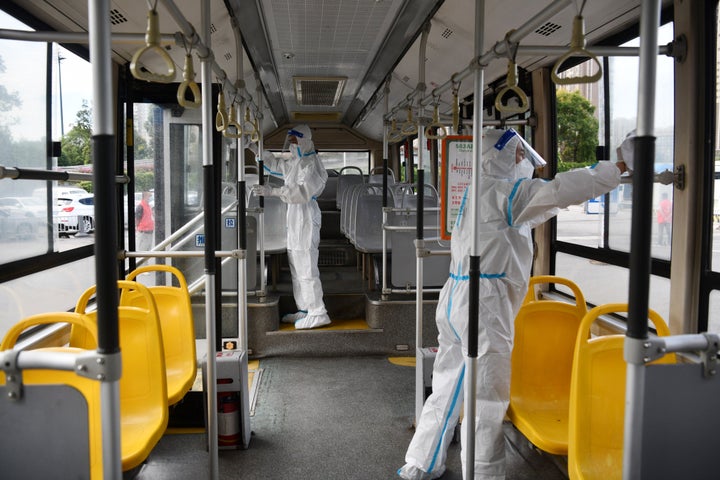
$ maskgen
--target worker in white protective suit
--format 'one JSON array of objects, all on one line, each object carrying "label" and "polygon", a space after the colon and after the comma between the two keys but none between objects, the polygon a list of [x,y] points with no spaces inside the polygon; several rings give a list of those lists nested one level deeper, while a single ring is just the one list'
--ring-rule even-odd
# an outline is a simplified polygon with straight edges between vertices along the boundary
[{"label": "worker in white protective suit", "polygon": [[280,197],[287,205],[287,252],[292,278],[294,298],[298,311],[284,315],[280,321],[287,323],[294,323],[296,329],[308,329],[320,327],[331,323],[323,301],[323,291],[319,275],[318,262],[321,220],[321,212],[315,198],[323,192],[327,178],[327,173],[315,151],[310,128],[306,125],[299,125],[288,131],[284,150],[290,149],[291,160],[278,159],[270,152],[264,151],[262,156],[265,172],[283,179],[285,184],[277,189],[266,185],[254,185],[253,190],[256,195],[273,196]]},{"label": "worker in white protective suit", "polygon": [[[475,479],[505,479],[505,453],[503,420],[509,401],[511,354],[514,335],[514,320],[527,290],[533,257],[532,228],[556,215],[559,209],[594,198],[615,188],[626,168],[624,163],[599,162],[595,166],[558,174],[554,180],[532,179],[534,169],[546,163],[514,130],[488,130],[484,135],[478,211],[470,204],[471,193],[466,189],[452,234],[450,275],[441,292],[436,312],[439,346],[433,368],[432,393],[425,402],[419,421],[405,457],[406,464],[396,472],[404,479],[436,479],[444,473],[447,451],[463,403],[464,359],[467,353],[469,285],[469,258],[472,245],[471,217],[477,214],[480,262],[476,414],[475,425]],[[466,438],[464,421],[462,439]]]}]

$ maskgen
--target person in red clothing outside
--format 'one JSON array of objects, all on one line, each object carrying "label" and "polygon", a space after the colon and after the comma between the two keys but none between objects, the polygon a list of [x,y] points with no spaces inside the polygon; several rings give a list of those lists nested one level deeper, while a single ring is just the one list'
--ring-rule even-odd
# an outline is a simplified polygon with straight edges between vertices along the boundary
[{"label": "person in red clothing outside", "polygon": [[149,251],[154,245],[154,228],[155,226],[152,208],[149,203],[151,192],[146,191],[142,193],[142,198],[135,210],[135,217],[137,237],[137,251]]},{"label": "person in red clothing outside", "polygon": [[671,240],[672,205],[667,193],[662,193],[661,200],[657,211],[658,233],[658,243],[661,245],[669,245]]}]

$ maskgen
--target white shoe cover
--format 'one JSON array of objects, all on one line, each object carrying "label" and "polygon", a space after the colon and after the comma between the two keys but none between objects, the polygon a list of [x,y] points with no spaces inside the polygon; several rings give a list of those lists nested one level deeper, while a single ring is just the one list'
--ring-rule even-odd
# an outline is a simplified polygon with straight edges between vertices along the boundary
[{"label": "white shoe cover", "polygon": [[309,315],[296,321],[295,326],[296,329],[309,329],[316,328],[327,325],[331,323],[329,316],[326,313],[318,315]]},{"label": "white shoe cover", "polygon": [[307,311],[302,310],[298,311],[299,312],[284,315],[281,319],[282,324],[283,323],[294,323],[299,320],[305,318],[307,315]]},{"label": "white shoe cover", "polygon": [[444,466],[430,473],[425,472],[417,467],[409,464],[405,464],[402,468],[398,469],[397,474],[402,478],[408,480],[430,480],[440,478],[444,474],[445,470]]}]

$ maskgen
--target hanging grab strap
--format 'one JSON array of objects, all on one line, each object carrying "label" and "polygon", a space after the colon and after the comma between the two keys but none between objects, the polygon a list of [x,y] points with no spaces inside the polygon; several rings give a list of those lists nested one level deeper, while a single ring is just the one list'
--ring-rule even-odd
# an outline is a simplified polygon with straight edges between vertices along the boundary
[{"label": "hanging grab strap", "polygon": [[[194,79],[195,74],[194,71],[192,57],[190,51],[187,51],[185,58],[183,78],[184,81],[180,84],[177,93],[177,98],[178,104],[186,108],[198,108],[201,104],[201,100],[200,91],[198,86]],[[186,100],[186,92],[189,87],[192,94],[192,101]]]},{"label": "hanging grab strap", "polygon": [[[515,61],[518,45],[519,44],[510,42],[509,37],[512,32],[508,32],[505,39],[508,61],[508,65],[506,82],[506,86],[497,93],[495,100],[495,108],[502,113],[523,113],[529,110],[529,103],[526,93],[518,86],[517,77],[517,65]],[[509,92],[516,94],[519,100],[519,106],[512,106],[509,104],[503,104],[502,99]]]},{"label": "hanging grab strap", "polygon": [[228,117],[227,115],[222,82],[219,90],[218,97],[217,112],[215,122],[215,127],[218,132],[222,132],[226,129],[228,122]]},{"label": "hanging grab strap", "polygon": [[[574,18],[572,36],[570,48],[567,53],[557,60],[552,70],[551,75],[552,81],[559,85],[592,83],[596,82],[602,78],[602,66],[597,57],[585,48],[586,44],[584,19],[580,14]],[[572,56],[585,56],[593,60],[598,68],[597,72],[589,76],[579,76],[562,78],[558,76],[558,70],[567,59]]]},{"label": "hanging grab strap", "polygon": [[[165,83],[169,83],[173,81],[175,77],[175,66],[169,54],[160,46],[159,17],[157,12],[154,8],[148,11],[147,20],[147,29],[145,37],[146,46],[136,51],[131,60],[130,66],[130,70],[133,76],[137,79],[152,82]],[[150,72],[149,70],[144,71],[138,66],[142,63],[138,62],[144,54],[150,51],[154,51],[164,62],[167,68],[167,73],[163,74]]]},{"label": "hanging grab strap", "polygon": [[391,125],[387,135],[387,139],[389,143],[393,143],[401,140],[405,137],[397,126],[396,118],[392,118]]},{"label": "hanging grab strap", "polygon": [[452,131],[457,135],[459,128],[459,100],[458,93],[460,85],[460,81],[456,82],[455,79],[457,72],[451,76],[453,101],[452,106]]},{"label": "hanging grab strap", "polygon": [[408,105],[407,121],[403,123],[400,127],[400,133],[404,136],[408,136],[413,135],[417,133],[418,129],[417,123],[414,121],[412,111],[412,106]]},{"label": "hanging grab strap", "polygon": [[257,143],[259,139],[259,127],[257,117],[251,120],[250,113],[250,108],[246,107],[244,120],[242,128],[244,133],[249,134],[251,143]]},{"label": "hanging grab strap", "polygon": [[[223,136],[227,138],[234,138],[236,139],[241,137],[243,132],[241,126],[236,120],[236,116],[235,112],[236,108],[234,101],[229,108],[229,118],[226,127],[223,131]],[[230,127],[234,127],[237,133],[232,133]]]},{"label": "hanging grab strap", "polygon": [[[426,127],[425,132],[425,137],[431,140],[444,139],[447,135],[447,130],[445,126],[439,121],[439,97],[434,105],[433,118],[432,122]],[[437,134],[433,134],[433,128],[437,127]]]}]

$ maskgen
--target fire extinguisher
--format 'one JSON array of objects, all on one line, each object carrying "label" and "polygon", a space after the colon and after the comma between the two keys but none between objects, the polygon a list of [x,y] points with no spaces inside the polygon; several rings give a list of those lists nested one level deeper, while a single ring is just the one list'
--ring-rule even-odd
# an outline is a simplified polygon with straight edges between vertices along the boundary
[{"label": "fire extinguisher", "polygon": [[218,392],[218,446],[237,446],[240,442],[240,413],[239,396],[237,392]]}]

